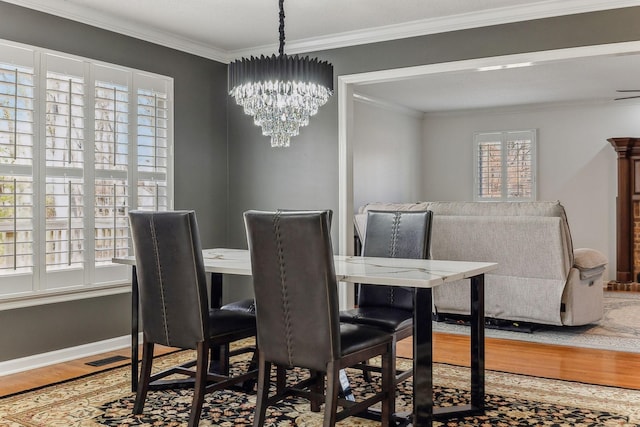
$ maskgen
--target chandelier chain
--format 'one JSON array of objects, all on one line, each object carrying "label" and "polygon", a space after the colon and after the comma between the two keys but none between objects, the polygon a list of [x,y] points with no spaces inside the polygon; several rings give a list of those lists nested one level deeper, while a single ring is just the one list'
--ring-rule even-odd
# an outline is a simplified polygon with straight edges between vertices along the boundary
[{"label": "chandelier chain", "polygon": [[279,54],[284,56],[285,33],[285,26],[284,21],[285,17],[284,8],[284,0],[279,0]]}]

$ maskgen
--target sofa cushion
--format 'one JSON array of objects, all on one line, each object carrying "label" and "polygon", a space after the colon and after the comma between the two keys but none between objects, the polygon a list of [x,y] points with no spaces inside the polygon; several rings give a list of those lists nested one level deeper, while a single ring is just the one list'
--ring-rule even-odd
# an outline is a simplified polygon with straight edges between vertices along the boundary
[{"label": "sofa cushion", "polygon": [[563,283],[566,279],[572,266],[567,247],[568,243],[561,232],[562,219],[557,217],[523,216],[461,216],[435,215],[433,219],[431,249],[432,259],[465,261],[498,262],[498,268],[491,273],[494,275],[556,280]]},{"label": "sofa cushion", "polygon": [[564,208],[559,201],[514,202],[468,202],[462,201],[454,202],[427,202],[428,209],[433,211],[435,215],[464,216],[531,216],[560,217],[566,220],[566,214]]}]

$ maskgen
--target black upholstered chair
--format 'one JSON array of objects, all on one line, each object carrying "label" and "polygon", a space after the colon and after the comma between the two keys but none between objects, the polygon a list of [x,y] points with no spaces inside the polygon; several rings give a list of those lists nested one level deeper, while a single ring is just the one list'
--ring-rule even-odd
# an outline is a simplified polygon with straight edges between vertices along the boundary
[{"label": "black upholstered chair", "polygon": [[[432,211],[368,211],[362,256],[400,258],[429,259],[432,216]],[[412,369],[395,374],[395,343],[412,335],[413,323],[413,288],[359,284],[357,307],[341,312],[340,319],[343,322],[373,326],[393,334],[394,338],[393,352],[395,384],[399,383],[412,375]],[[366,371],[376,369],[366,364],[362,368]]]},{"label": "black upholstered chair", "polygon": [[[245,312],[255,314],[255,302],[254,298],[245,298],[245,299],[234,301],[222,306],[221,308],[231,310]],[[328,218],[329,223],[329,227],[331,227],[332,215],[332,211],[328,210],[329,215]],[[284,209],[280,209],[277,211],[285,212],[291,210]]]},{"label": "black upholstered chair", "polygon": [[[195,387],[189,422],[189,427],[198,425],[205,393],[235,385],[257,376],[257,371],[246,372],[232,378],[208,372],[209,355],[212,347],[255,336],[255,317],[245,313],[210,308],[207,296],[206,278],[196,217],[194,211],[179,211],[157,212],[131,211],[129,216],[135,254],[143,335],[143,357],[139,383],[133,412],[138,415],[142,413],[147,394],[152,384],[167,387],[174,387],[190,385]],[[154,348],[155,344],[184,349],[196,349],[197,359],[151,376]],[[162,380],[169,375],[175,375],[170,379]]]},{"label": "black upholstered chair", "polygon": [[[311,410],[319,411],[321,401],[325,400],[324,426],[332,426],[339,420],[363,411],[375,403],[382,402],[382,426],[388,426],[392,415],[390,401],[393,390],[391,365],[392,339],[390,334],[378,328],[363,325],[341,324],[339,318],[337,287],[330,233],[328,211],[274,212],[249,211],[244,214],[251,260],[258,332],[259,366],[258,392],[254,423],[256,427],[263,425],[267,407],[289,394],[302,394],[311,400]],[[364,360],[378,355],[382,355],[382,391],[357,403],[338,399],[340,370]],[[294,367],[309,369],[312,377],[290,388],[284,388],[281,370]],[[279,372],[275,396],[269,397],[271,365],[278,367]],[[325,373],[327,378],[326,393],[323,393]],[[337,413],[338,404],[344,409]]]}]

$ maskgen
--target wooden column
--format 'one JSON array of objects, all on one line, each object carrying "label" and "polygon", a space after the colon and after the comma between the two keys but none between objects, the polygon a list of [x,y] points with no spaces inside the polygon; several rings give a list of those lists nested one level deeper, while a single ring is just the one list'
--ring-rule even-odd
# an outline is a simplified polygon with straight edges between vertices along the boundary
[{"label": "wooden column", "polygon": [[616,207],[617,259],[616,265],[617,269],[616,280],[620,282],[634,282],[634,222],[633,203],[640,200],[640,138],[625,137],[623,138],[612,138],[608,139],[618,154],[618,190]]}]

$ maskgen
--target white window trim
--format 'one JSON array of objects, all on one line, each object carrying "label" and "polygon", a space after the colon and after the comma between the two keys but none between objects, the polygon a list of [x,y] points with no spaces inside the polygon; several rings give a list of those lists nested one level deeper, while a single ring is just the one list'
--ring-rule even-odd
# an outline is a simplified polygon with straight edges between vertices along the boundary
[{"label": "white window trim", "polygon": [[[101,67],[129,74],[130,109],[129,134],[130,141],[129,176],[129,209],[135,209],[137,205],[137,132],[136,113],[131,110],[137,105],[137,89],[150,89],[149,86],[138,84],[138,80],[143,81],[161,81],[167,96],[167,142],[168,160],[166,177],[167,187],[168,209],[174,209],[174,86],[173,78],[91,59],[0,39],[0,45],[22,50],[33,55],[33,66],[36,77],[34,139],[38,148],[34,146],[33,159],[34,199],[34,234],[37,241],[33,248],[36,268],[34,268],[31,289],[24,292],[0,295],[0,310],[4,310],[125,293],[131,292],[131,272],[127,266],[117,265],[106,265],[85,267],[85,280],[81,286],[66,286],[44,290],[40,284],[45,269],[40,267],[45,249],[44,239],[37,235],[44,232],[43,228],[45,212],[44,203],[39,202],[44,193],[44,172],[42,168],[45,149],[44,138],[44,115],[46,99],[42,88],[47,74],[44,57],[61,57],[68,60],[81,62],[84,69],[85,87],[85,141],[92,149],[95,135],[93,129],[94,81],[104,79],[96,77],[94,70]],[[94,197],[84,203],[89,220],[85,227],[94,226]],[[84,183],[96,182],[92,167],[84,171]],[[26,65],[20,61],[25,55],[21,53],[13,62],[12,58],[0,57],[0,62]],[[94,239],[88,239],[85,250],[94,252]],[[93,161],[93,153],[85,158],[85,162]],[[97,274],[101,269],[99,283],[95,283]]]},{"label": "white window trim", "polygon": [[[473,137],[473,166],[474,174],[473,197],[474,201],[487,202],[491,201],[500,202],[508,202],[533,201],[537,200],[537,129],[518,129],[516,130],[503,130],[474,132]],[[502,190],[502,194],[500,198],[491,198],[481,197],[479,193],[479,143],[479,137],[488,134],[501,134],[501,149],[503,153],[502,160],[503,176],[505,176],[504,171],[506,167],[504,152],[506,151],[506,146],[504,136],[510,133],[529,133],[531,140],[531,169],[532,173],[531,180],[531,197],[509,198],[506,193],[507,187],[503,181],[501,186]]]}]

